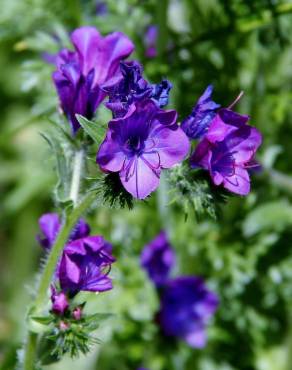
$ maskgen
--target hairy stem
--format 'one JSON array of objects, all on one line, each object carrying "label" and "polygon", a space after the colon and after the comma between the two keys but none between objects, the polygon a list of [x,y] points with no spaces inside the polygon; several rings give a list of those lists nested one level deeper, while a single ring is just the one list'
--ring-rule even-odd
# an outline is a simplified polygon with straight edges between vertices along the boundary
[{"label": "hairy stem", "polygon": [[[72,211],[67,218],[52,248],[48,259],[42,274],[32,312],[34,315],[40,313],[46,301],[49,287],[58,261],[71,231],[84,212],[85,212],[97,196],[94,192],[89,192],[82,200]],[[35,333],[29,332],[26,344],[24,366],[24,370],[33,370],[35,357],[36,343],[37,338]]]},{"label": "hairy stem", "polygon": [[30,332],[27,339],[25,349],[25,355],[24,364],[23,366],[24,370],[31,370],[35,369],[34,363],[35,361],[35,356],[37,341],[37,334],[35,333]]},{"label": "hairy stem", "polygon": [[73,201],[74,206],[76,206],[78,202],[78,199],[80,187],[81,178],[83,169],[84,160],[84,156],[85,154],[83,149],[82,149],[78,151],[77,150],[74,157],[73,168],[71,185],[69,198]]}]

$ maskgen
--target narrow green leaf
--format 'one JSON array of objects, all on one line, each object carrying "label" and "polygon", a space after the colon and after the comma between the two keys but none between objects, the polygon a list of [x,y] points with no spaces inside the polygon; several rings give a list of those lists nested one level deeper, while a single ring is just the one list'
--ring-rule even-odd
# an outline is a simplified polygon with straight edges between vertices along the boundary
[{"label": "narrow green leaf", "polygon": [[100,145],[103,140],[105,136],[105,128],[103,125],[93,122],[78,114],[76,114],[76,117],[78,121],[88,135],[99,145]]}]

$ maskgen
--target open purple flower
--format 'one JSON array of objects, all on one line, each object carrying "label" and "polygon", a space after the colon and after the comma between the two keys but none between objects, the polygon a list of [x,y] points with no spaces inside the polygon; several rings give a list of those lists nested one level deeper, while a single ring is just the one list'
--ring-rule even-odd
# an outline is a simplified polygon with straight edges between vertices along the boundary
[{"label": "open purple flower", "polygon": [[168,104],[168,100],[169,92],[172,87],[171,83],[166,80],[162,80],[160,84],[150,84],[143,78],[142,71],[143,73],[142,66],[136,61],[131,61],[129,62],[121,62],[121,68],[122,78],[115,84],[108,87],[105,85],[104,90],[109,94],[109,101],[104,105],[112,111],[115,118],[124,116],[127,112],[131,104],[146,98],[150,98],[161,108]]},{"label": "open purple flower", "polygon": [[[45,249],[49,250],[53,245],[60,230],[61,226],[61,222],[58,213],[48,213],[41,216],[39,220],[39,226],[42,234],[37,235],[37,239],[41,246]],[[81,218],[72,230],[69,238],[69,242],[74,240],[88,236],[90,232],[90,228],[88,224]]]},{"label": "open purple flower", "polygon": [[115,260],[111,253],[112,253],[112,248],[111,244],[104,240],[103,236],[90,236],[76,240],[66,245],[63,253],[58,271],[58,275],[60,282],[61,289],[72,297],[80,291],[85,291],[100,292],[112,289],[112,282],[108,275],[112,264]]},{"label": "open purple flower", "polygon": [[108,172],[118,172],[122,183],[126,190],[138,199],[144,199],[158,187],[161,170],[165,168],[170,168],[184,159],[188,152],[190,147],[189,141],[186,135],[176,124],[177,114],[175,110],[164,111],[158,108],[156,104],[150,100],[132,104],[125,117],[114,119],[109,122],[109,126],[106,137],[101,145],[97,154],[97,162],[103,171]]},{"label": "open purple flower", "polygon": [[141,263],[142,267],[146,270],[151,280],[158,286],[162,286],[167,280],[169,276],[171,270],[175,263],[175,255],[174,251],[169,243],[165,232],[163,230],[157,237],[144,247],[141,256]]},{"label": "open purple flower", "polygon": [[215,116],[217,111],[220,106],[219,104],[215,103],[212,99],[213,86],[209,85],[206,89],[203,94],[199,99],[193,109],[191,113],[187,118],[183,120],[181,126],[185,133],[192,139],[199,139],[203,137],[207,132],[210,124],[212,120]]},{"label": "open purple flower", "polygon": [[77,113],[82,115],[89,119],[92,118],[97,108],[106,95],[102,88],[104,84],[109,85],[119,74],[119,65],[120,61],[130,55],[134,49],[134,45],[124,34],[117,32],[102,37],[94,27],[85,26],[77,29],[72,33],[71,38],[75,51],[71,51],[66,49],[60,51],[57,57],[56,62],[57,69],[53,74],[53,78],[60,100],[62,109],[70,121],[72,126],[73,133],[76,133],[80,126],[75,116]]},{"label": "open purple flower", "polygon": [[167,336],[172,336],[180,338],[187,342],[191,347],[198,348],[203,348],[206,343],[206,325],[211,317],[217,309],[218,303],[217,295],[209,290],[201,278],[193,276],[183,276],[168,281],[164,286],[161,296],[161,307],[158,316],[158,321],[163,332]]},{"label": "open purple flower", "polygon": [[207,133],[203,139],[196,148],[191,158],[191,163],[192,167],[200,167],[209,170],[212,180],[215,185],[221,185],[228,190],[239,195],[247,195],[250,191],[250,184],[249,169],[255,166],[254,161],[255,154],[262,141],[261,134],[257,129],[246,124],[249,118],[248,116],[239,114],[227,109],[221,109],[213,120]]},{"label": "open purple flower", "polygon": [[58,315],[63,315],[68,308],[69,308],[69,304],[68,299],[65,293],[61,291],[62,292],[57,292],[56,288],[52,285],[51,288],[51,292],[52,310],[53,312]]}]

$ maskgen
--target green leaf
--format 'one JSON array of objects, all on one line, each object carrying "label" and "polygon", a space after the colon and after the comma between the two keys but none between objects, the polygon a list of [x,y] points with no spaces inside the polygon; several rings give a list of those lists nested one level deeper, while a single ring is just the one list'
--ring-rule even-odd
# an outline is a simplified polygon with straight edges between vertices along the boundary
[{"label": "green leaf", "polygon": [[54,318],[51,316],[42,317],[38,316],[34,316],[30,318],[32,319],[30,320],[32,320],[43,325],[48,325],[53,322]]},{"label": "green leaf", "polygon": [[264,230],[282,230],[286,227],[292,224],[292,206],[287,202],[282,202],[276,201],[264,204],[260,206],[250,213],[245,220],[242,227],[244,235],[248,237],[252,236]]},{"label": "green leaf", "polygon": [[73,156],[74,152],[74,148],[73,143],[70,137],[60,128],[56,125],[53,130],[52,128],[49,134],[41,134],[43,138],[47,141],[51,148],[55,156],[57,173],[58,177],[58,181],[55,190],[55,195],[58,202],[65,203],[69,201],[69,196],[71,183],[72,167]]},{"label": "green leaf", "polygon": [[88,135],[99,145],[100,145],[104,138],[106,129],[104,125],[99,124],[89,120],[82,116],[83,115],[76,114],[76,117],[78,121]]}]

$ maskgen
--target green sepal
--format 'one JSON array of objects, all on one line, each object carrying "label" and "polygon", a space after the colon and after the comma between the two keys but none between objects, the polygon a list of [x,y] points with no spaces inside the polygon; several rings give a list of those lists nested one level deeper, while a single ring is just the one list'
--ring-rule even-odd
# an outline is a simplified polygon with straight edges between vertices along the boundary
[{"label": "green sepal", "polygon": [[214,186],[211,182],[209,175],[206,171],[191,169],[188,164],[182,164],[179,166],[175,166],[172,170],[168,172],[168,179],[171,187],[170,194],[171,197],[170,204],[175,203],[179,204],[184,210],[186,219],[192,209],[196,215],[199,220],[202,216],[207,215],[216,220],[221,205],[227,202],[227,199],[232,195],[223,188],[219,186]]}]

